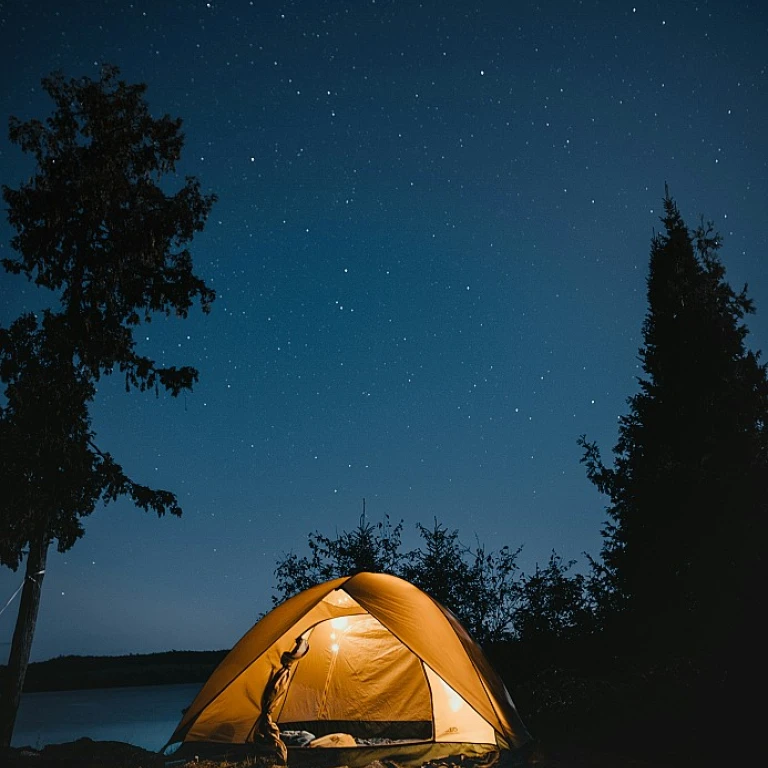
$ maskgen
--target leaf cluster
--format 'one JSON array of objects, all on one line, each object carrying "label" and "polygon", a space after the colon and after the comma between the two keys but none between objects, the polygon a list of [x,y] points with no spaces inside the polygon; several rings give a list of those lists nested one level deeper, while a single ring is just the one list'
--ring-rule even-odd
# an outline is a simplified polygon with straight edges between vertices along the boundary
[{"label": "leaf cluster", "polygon": [[362,515],[355,530],[338,532],[334,538],[316,531],[308,536],[309,556],[299,556],[292,552],[285,554],[275,569],[277,595],[273,595],[272,600],[274,605],[289,597],[314,585],[343,576],[367,571],[396,574],[400,572],[403,556],[400,550],[401,545],[402,521],[392,527],[388,516],[382,521],[373,524]]},{"label": "leaf cluster", "polygon": [[174,174],[183,144],[180,119],[166,115],[156,120],[149,114],[144,85],[129,85],[120,79],[117,67],[104,67],[100,79],[68,79],[57,73],[42,81],[56,108],[46,121],[10,119],[10,140],[35,157],[37,168],[33,176],[17,188],[2,185],[10,223],[16,231],[11,244],[17,255],[1,262],[10,273],[23,274],[38,285],[57,293],[78,360],[96,378],[117,368],[124,373],[127,388],[163,387],[175,395],[194,384],[198,373],[191,368],[158,368],[153,360],[137,354],[133,330],[140,322],[150,322],[154,313],[186,317],[195,299],[207,313],[216,294],[193,272],[191,255],[187,245],[195,233],[202,230],[216,196],[202,194],[198,180],[188,176],[179,190],[168,195],[161,182],[166,175]]},{"label": "leaf cluster", "polygon": [[100,501],[106,503],[127,495],[138,507],[161,514],[182,514],[175,496],[169,491],[152,489],[132,481],[109,453],[102,451],[95,445],[89,409],[95,394],[94,383],[84,368],[75,363],[62,336],[60,318],[46,311],[41,322],[32,314],[23,315],[7,329],[0,329],[0,377],[5,383],[6,404],[0,409],[0,488],[0,563],[16,570],[21,562],[27,543],[38,536],[57,541],[59,551],[67,551],[83,533],[82,518],[92,513]]},{"label": "leaf cluster", "polygon": [[595,607],[592,598],[594,586],[590,578],[580,573],[569,575],[570,569],[575,565],[575,561],[564,562],[561,556],[553,551],[545,567],[536,566],[533,574],[525,579],[521,591],[521,599],[514,616],[518,636],[535,643],[545,640],[560,640],[591,633],[595,624]]},{"label": "leaf cluster", "polygon": [[276,587],[272,600],[275,605],[305,589],[331,579],[365,571],[390,573],[410,581],[454,613],[473,637],[482,644],[511,640],[534,640],[546,634],[555,639],[569,638],[590,630],[594,603],[589,594],[591,580],[581,575],[570,576],[567,572],[574,563],[565,564],[554,552],[546,569],[538,568],[529,578],[520,569],[517,560],[522,548],[502,547],[498,550],[488,550],[478,541],[473,549],[462,544],[458,530],[451,530],[435,519],[431,528],[417,523],[421,546],[402,552],[402,521],[393,526],[388,517],[374,524],[362,516],[356,528],[331,537],[316,530],[308,536],[309,555],[285,554],[278,561],[275,569]]},{"label": "leaf cluster", "polygon": [[2,259],[3,268],[55,293],[57,306],[37,316],[25,313],[7,329],[0,329],[0,378],[6,389],[0,412],[0,562],[17,569],[29,541],[55,541],[64,552],[83,534],[81,519],[92,513],[98,503],[109,503],[124,495],[145,512],[182,514],[174,493],[150,488],[131,480],[110,453],[97,447],[89,413],[100,377],[118,370],[124,375],[126,389],[162,388],[174,396],[193,386],[199,373],[192,367],[162,367],[136,351],[135,328],[157,313],[185,318],[196,300],[207,313],[216,294],[194,273],[187,243],[203,228],[215,196],[202,194],[198,180],[188,176],[178,191],[169,193],[164,178],[174,174],[184,142],[180,119],[151,117],[144,97],[146,86],[125,84],[115,67],[106,66],[98,79],[67,79],[59,73],[43,79],[43,87],[54,102],[54,112],[44,121],[10,119],[10,140],[36,159],[35,173],[17,188],[1,187],[10,225],[16,231],[11,243],[15,256]]}]

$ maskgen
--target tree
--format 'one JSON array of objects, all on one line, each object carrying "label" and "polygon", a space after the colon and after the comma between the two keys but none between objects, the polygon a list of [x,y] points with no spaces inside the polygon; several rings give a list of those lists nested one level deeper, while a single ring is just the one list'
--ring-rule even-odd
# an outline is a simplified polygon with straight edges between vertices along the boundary
[{"label": "tree", "polygon": [[343,531],[333,538],[316,531],[308,536],[309,557],[289,553],[279,560],[275,569],[277,595],[272,596],[273,606],[290,597],[312,586],[336,578],[362,572],[379,572],[399,574],[402,557],[401,548],[402,521],[392,527],[388,517],[377,523],[368,522],[364,511],[356,528],[351,531]]},{"label": "tree", "polygon": [[589,596],[588,579],[582,574],[567,575],[576,561],[563,562],[562,557],[553,551],[545,568],[536,565],[534,573],[528,577],[523,577],[515,620],[516,636],[518,640],[533,645],[577,638],[590,631],[592,624],[593,612]]},{"label": "tree", "polygon": [[368,521],[363,513],[357,527],[351,532],[342,531],[333,538],[316,531],[308,536],[309,557],[288,553],[278,560],[275,570],[276,586],[272,600],[274,605],[303,590],[327,580],[363,571],[386,572],[409,580],[454,613],[478,642],[487,644],[513,636],[514,614],[518,593],[516,559],[521,549],[512,552],[508,547],[488,552],[479,544],[474,551],[461,544],[457,530],[449,530],[435,519],[432,529],[417,523],[423,545],[407,552],[401,552],[402,521],[392,528],[388,517],[375,524]]},{"label": "tree", "polygon": [[418,522],[417,526],[423,545],[404,556],[403,576],[453,612],[478,643],[485,644],[506,639],[512,636],[519,593],[517,558],[523,547],[513,551],[507,545],[496,551],[488,551],[478,542],[474,551],[460,542],[458,529],[450,530],[435,519],[431,530]]},{"label": "tree", "polygon": [[458,530],[450,530],[435,519],[431,529],[418,522],[416,526],[423,543],[420,547],[411,551],[405,556],[402,576],[414,584],[453,612],[462,619],[465,597],[469,591],[471,566],[467,559],[469,549],[460,543]]},{"label": "tree", "polygon": [[629,399],[629,413],[621,418],[612,468],[604,466],[597,445],[581,438],[588,478],[610,499],[603,549],[604,600],[609,602],[627,642],[684,653],[727,654],[733,641],[746,639],[748,616],[760,605],[768,508],[768,378],[758,354],[746,349],[747,328],[742,319],[754,310],[745,288],[737,294],[725,280],[725,270],[717,254],[722,242],[709,223],[689,232],[668,192],[664,201],[664,232],[652,239],[648,285],[648,310],[643,327],[644,344],[640,351],[643,372],[638,393]]},{"label": "tree", "polygon": [[16,570],[26,554],[26,573],[0,709],[0,745],[9,745],[32,642],[49,544],[56,540],[59,551],[67,551],[83,533],[82,518],[92,513],[97,505],[127,495],[138,507],[161,514],[182,514],[174,493],[152,489],[132,481],[108,452],[98,449],[88,413],[101,376],[120,370],[127,390],[163,389],[175,395],[192,388],[199,374],[193,367],[162,367],[136,350],[134,329],[157,313],[186,317],[196,298],[206,313],[216,295],[193,271],[190,251],[184,246],[202,229],[215,197],[201,193],[199,182],[190,176],[175,194],[167,194],[159,183],[175,169],[183,144],[180,119],[151,117],[144,99],[145,85],[126,85],[115,67],[105,67],[99,79],[65,79],[60,73],[44,79],[43,84],[56,109],[46,121],[10,119],[10,140],[35,157],[36,173],[17,189],[2,186],[10,223],[16,231],[11,244],[18,256],[1,261],[8,272],[25,276],[54,293],[59,307],[22,316],[0,334],[0,376],[6,388],[0,415],[0,562]]},{"label": "tree", "polygon": [[521,583],[522,575],[517,564],[517,559],[522,549],[522,545],[513,550],[505,544],[498,550],[486,551],[485,546],[478,542],[472,554],[471,574],[470,579],[471,589],[467,597],[464,613],[466,621],[476,639],[483,645],[504,641],[515,636],[519,603],[521,595]]}]

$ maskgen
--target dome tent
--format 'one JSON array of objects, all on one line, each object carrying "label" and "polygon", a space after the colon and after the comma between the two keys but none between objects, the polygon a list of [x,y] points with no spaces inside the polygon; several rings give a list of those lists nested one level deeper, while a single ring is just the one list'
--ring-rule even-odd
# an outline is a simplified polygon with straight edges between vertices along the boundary
[{"label": "dome tent", "polygon": [[502,681],[453,614],[413,585],[397,577],[378,573],[360,573],[314,586],[290,598],[267,614],[240,640],[212,674],[181,719],[168,744],[182,743],[174,756],[215,754],[232,756],[257,753],[263,746],[277,749],[293,766],[305,760],[358,767],[385,757],[406,765],[454,755],[480,756],[499,750],[516,750],[531,740]]}]

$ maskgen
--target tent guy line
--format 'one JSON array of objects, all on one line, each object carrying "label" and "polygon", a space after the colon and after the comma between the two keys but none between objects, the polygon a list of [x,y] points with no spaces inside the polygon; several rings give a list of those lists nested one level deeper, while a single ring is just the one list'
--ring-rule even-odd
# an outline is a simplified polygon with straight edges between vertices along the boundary
[{"label": "tent guy line", "polygon": [[[31,575],[27,575],[21,582],[18,587],[8,600],[4,606],[0,610],[0,616],[8,608],[15,598],[21,591],[24,585],[24,581],[27,579],[36,583],[36,579]],[[44,569],[35,573],[34,576],[40,576],[46,574]]]}]

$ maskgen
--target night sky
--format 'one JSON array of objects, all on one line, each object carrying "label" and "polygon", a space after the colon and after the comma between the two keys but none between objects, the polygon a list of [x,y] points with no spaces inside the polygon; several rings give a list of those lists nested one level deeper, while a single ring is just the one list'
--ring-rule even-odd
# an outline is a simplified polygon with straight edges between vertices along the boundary
[{"label": "night sky", "polygon": [[[748,282],[759,313],[749,319],[751,347],[768,348],[766,206],[768,198],[768,4],[761,2],[594,2],[324,0],[302,1],[15,0],[0,4],[0,117],[45,117],[52,108],[38,81],[52,71],[97,77],[100,62],[116,63],[128,82],[146,82],[152,112],[183,117],[186,143],[179,175],[192,174],[219,197],[205,231],[191,243],[196,269],[219,294],[209,317],[196,308],[186,321],[158,319],[138,332],[142,350],[164,363],[196,365],[201,381],[187,397],[124,392],[122,379],[102,380],[93,413],[98,445],[111,451],[135,480],[177,492],[185,516],[160,520],[123,502],[96,511],[72,551],[50,556],[32,659],[71,654],[229,648],[270,604],[276,558],[291,550],[303,553],[310,530],[332,533],[356,526],[365,497],[369,519],[405,520],[405,547],[417,545],[416,522],[458,528],[465,544],[525,546],[519,562],[528,573],[554,550],[584,567],[583,551],[598,554],[605,501],[586,480],[576,440],[584,432],[609,454],[627,398],[636,391],[650,238],[657,231],[666,181],[689,226],[710,218],[726,239],[722,255],[734,288]],[[0,275],[0,324],[39,306],[45,296],[24,278]],[[2,131],[0,181],[16,187],[33,167]],[[0,617],[0,663],[6,660],[19,598]],[[23,574],[0,569],[0,608],[14,592]],[[0,254],[8,256],[11,231],[5,219],[0,226]]]}]

